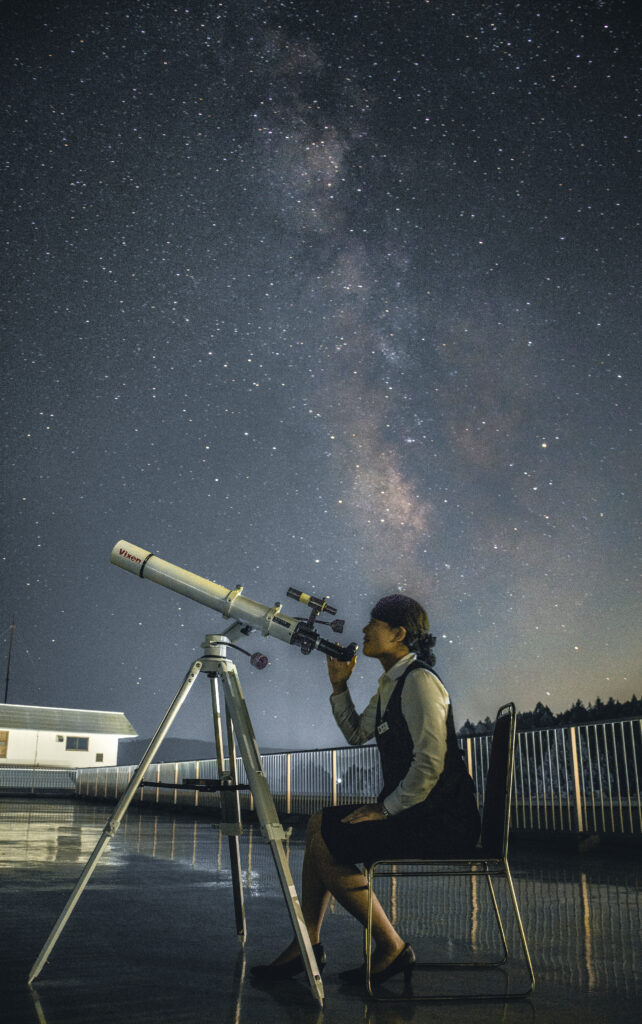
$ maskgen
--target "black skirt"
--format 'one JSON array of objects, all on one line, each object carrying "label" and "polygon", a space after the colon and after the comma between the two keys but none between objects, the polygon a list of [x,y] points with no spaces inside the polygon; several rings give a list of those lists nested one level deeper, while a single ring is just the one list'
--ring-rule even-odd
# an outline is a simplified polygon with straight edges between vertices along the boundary
[{"label": "black skirt", "polygon": [[322,812],[322,837],[337,863],[369,865],[378,860],[395,859],[427,859],[441,857],[465,857],[471,855],[479,835],[479,815],[475,804],[467,813],[452,814],[443,808],[441,813],[427,813],[428,809],[419,805],[383,820],[355,823],[344,823],[340,820],[361,804],[324,808]]}]

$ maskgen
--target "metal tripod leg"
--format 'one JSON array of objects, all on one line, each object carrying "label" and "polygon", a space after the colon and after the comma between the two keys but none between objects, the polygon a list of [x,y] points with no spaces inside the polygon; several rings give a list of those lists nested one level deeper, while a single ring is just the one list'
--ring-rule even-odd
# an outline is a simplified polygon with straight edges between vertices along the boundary
[{"label": "metal tripod leg", "polygon": [[[231,661],[222,658],[216,662],[216,673],[223,685],[227,709],[234,725],[237,740],[254,800],[255,807],[264,837],[269,841],[280,883],[312,991],[319,1003],[323,1005],[324,991],[320,973],[309,937],[283,845],[285,837],[267,781],[247,708],[244,700],[235,666]],[[210,660],[204,657],[206,664]]]},{"label": "metal tripod leg", "polygon": [[29,984],[39,975],[95,869],[106,845],[115,834],[121,821],[138,789],[149,766],[202,668],[202,661],[197,660],[192,665],[131,780],[128,787],[105,826],[103,832],[63,910],[53,928],[32,968],[28,978]]},{"label": "metal tripod leg", "polygon": [[247,937],[239,839],[242,829],[239,797],[237,788],[236,755],[233,727],[229,714],[226,716],[229,766],[226,770],[223,743],[219,691],[216,673],[208,673],[210,677],[218,773],[220,783],[222,818],[220,829],[223,834],[227,834],[233,887],[233,893],[237,934],[241,943],[245,943]]}]

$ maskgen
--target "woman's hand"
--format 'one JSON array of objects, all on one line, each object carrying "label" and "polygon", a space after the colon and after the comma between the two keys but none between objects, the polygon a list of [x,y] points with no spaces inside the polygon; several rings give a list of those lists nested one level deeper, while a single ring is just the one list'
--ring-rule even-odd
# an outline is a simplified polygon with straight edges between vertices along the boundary
[{"label": "woman's hand", "polygon": [[354,810],[349,814],[345,818],[341,819],[342,823],[347,823],[351,824],[360,823],[368,821],[375,821],[386,820],[386,816],[382,808],[381,804],[371,804],[367,805],[363,805]]},{"label": "woman's hand", "polygon": [[341,661],[328,655],[326,656],[330,680],[332,684],[334,693],[339,693],[344,691],[347,686],[347,682],[353,671],[356,664],[357,656],[356,653],[350,662]]}]

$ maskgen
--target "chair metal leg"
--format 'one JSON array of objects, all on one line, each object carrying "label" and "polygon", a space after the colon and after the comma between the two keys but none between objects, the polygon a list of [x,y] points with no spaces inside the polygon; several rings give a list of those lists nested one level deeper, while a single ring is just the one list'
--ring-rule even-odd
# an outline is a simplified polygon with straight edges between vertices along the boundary
[{"label": "chair metal leg", "polygon": [[505,861],[505,875],[508,886],[519,931],[523,950],[528,969],[530,981],[530,987],[519,995],[524,996],[529,994],[534,990],[535,984],[535,978],[529,950],[517,901],[512,878],[508,863]]},{"label": "chair metal leg", "polygon": [[[406,993],[390,996],[381,996],[373,987],[372,964],[372,924],[376,863],[366,870],[368,885],[368,909],[364,940],[365,978],[368,995],[379,1002],[414,1001],[507,1001],[526,997],[533,991],[535,984],[534,973],[512,879],[506,859],[495,873],[506,880],[520,936],[522,948],[529,976],[529,986],[523,990],[493,994],[484,993],[447,995],[443,994],[414,995]],[[505,930],[492,879],[492,871],[488,863],[483,863],[483,872],[470,872],[470,877],[483,873],[486,878],[496,921],[504,952],[504,957],[500,961],[436,962],[417,962],[414,970],[456,970],[503,969],[509,958],[509,951]],[[435,877],[445,872],[427,871],[421,874],[406,872],[406,877]],[[397,866],[392,862],[387,862],[394,870]],[[506,970],[501,970],[507,984]],[[403,869],[403,861],[397,865]],[[468,875],[467,871],[458,873]]]},{"label": "chair metal leg", "polygon": [[508,960],[509,954],[503,922],[501,917],[491,876],[488,870],[488,866],[486,864],[484,872],[486,877],[491,896],[491,898],[494,909],[496,920],[504,951],[504,957],[499,961],[492,963],[488,962],[488,966],[499,966],[505,964]]}]

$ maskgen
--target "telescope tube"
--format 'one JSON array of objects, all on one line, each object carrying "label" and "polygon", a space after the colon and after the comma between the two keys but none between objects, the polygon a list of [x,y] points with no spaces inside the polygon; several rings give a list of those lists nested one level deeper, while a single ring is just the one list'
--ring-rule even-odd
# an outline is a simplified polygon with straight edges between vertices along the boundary
[{"label": "telescope tube", "polygon": [[226,618],[235,618],[261,631],[264,636],[272,636],[289,644],[299,645],[304,653],[317,649],[343,661],[351,660],[358,648],[354,644],[344,647],[325,640],[299,620],[282,613],[280,603],[270,607],[253,601],[243,596],[241,586],[230,590],[162,559],[150,552],[121,539],[113,548],[110,558],[111,563],[142,578],[150,580],[217,611]]}]

